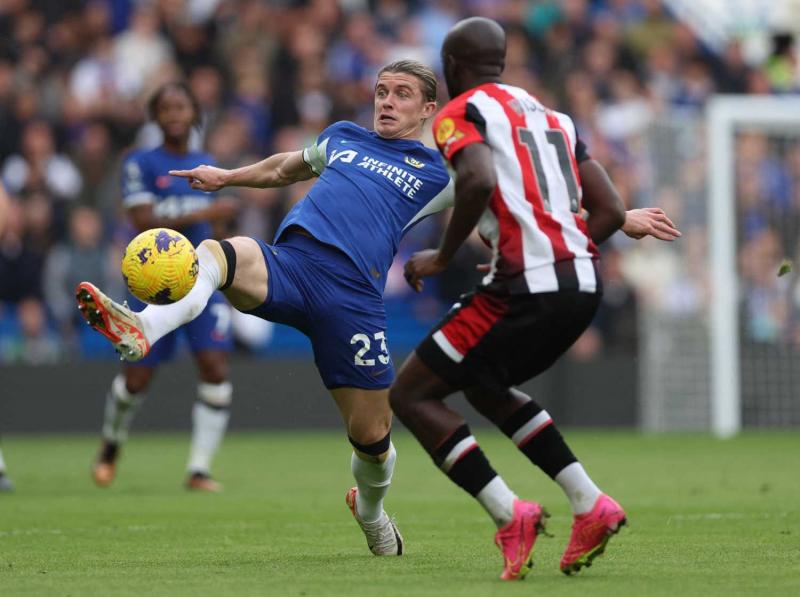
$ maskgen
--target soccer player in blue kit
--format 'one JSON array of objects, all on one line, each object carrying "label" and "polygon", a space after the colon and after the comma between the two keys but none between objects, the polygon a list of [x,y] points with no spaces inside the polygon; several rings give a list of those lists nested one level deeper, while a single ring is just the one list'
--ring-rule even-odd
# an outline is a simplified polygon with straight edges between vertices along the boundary
[{"label": "soccer player in blue kit", "polygon": [[[192,410],[193,428],[186,484],[186,488],[204,491],[219,491],[220,485],[210,477],[211,461],[225,433],[232,396],[232,386],[228,378],[227,353],[232,346],[230,308],[220,292],[214,292],[196,318],[176,331],[168,334],[141,361],[124,364],[122,373],[114,379],[106,398],[101,449],[92,470],[93,479],[101,488],[110,485],[115,477],[122,443],[127,439],[129,427],[158,367],[173,357],[181,332],[187,340],[198,367],[199,380],[196,401]],[[213,195],[191,188],[187,181],[170,176],[169,169],[190,168],[213,160],[208,154],[192,151],[188,147],[189,133],[200,117],[199,106],[189,87],[181,83],[171,83],[158,88],[148,103],[149,114],[163,132],[164,143],[155,149],[132,151],[122,166],[122,184],[123,204],[134,227],[140,231],[156,227],[166,227],[179,230],[196,246],[212,236],[211,220],[231,218],[235,209],[231,202],[216,200]],[[142,309],[145,305],[129,294],[127,299],[133,308]]]},{"label": "soccer player in blue kit", "polygon": [[323,131],[313,145],[304,150],[278,154],[234,171],[205,166],[171,172],[189,180],[192,188],[212,192],[226,186],[277,187],[318,176],[319,180],[283,220],[273,245],[250,238],[237,237],[222,241],[205,240],[197,247],[201,271],[190,294],[170,306],[148,306],[139,314],[114,302],[87,281],[79,285],[78,302],[89,324],[112,340],[125,359],[140,360],[161,337],[195,317],[219,288],[238,310],[300,329],[311,340],[315,361],[323,381],[340,410],[352,448],[351,469],[357,485],[347,492],[346,503],[365,534],[369,548],[376,555],[400,555],[403,551],[403,538],[383,508],[397,454],[389,438],[392,418],[387,391],[394,378],[394,366],[387,346],[385,310],[382,297],[386,276],[404,231],[420,218],[448,206],[449,177],[437,151],[426,147],[419,141],[424,123],[436,110],[436,79],[430,68],[413,61],[398,61],[383,68],[378,75],[374,96],[374,132],[348,122],[337,122]]}]

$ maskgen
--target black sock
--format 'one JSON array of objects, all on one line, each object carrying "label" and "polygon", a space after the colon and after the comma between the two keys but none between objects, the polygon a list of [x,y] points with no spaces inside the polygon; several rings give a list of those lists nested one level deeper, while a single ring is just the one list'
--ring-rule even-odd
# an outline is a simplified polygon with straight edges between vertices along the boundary
[{"label": "black sock", "polygon": [[474,497],[497,475],[486,458],[466,424],[460,427],[440,445],[436,449],[432,455],[434,461],[445,474],[455,483]]},{"label": "black sock", "polygon": [[553,480],[562,469],[578,460],[569,448],[547,412],[538,405],[535,401],[531,400],[522,406],[509,417],[500,427],[501,429],[534,464],[540,468]]}]

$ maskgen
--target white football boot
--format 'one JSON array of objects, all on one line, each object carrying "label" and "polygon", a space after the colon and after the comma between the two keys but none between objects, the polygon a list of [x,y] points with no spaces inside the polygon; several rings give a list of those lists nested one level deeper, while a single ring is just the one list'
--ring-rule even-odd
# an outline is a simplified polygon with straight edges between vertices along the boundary
[{"label": "white football boot", "polygon": [[359,516],[357,510],[357,499],[358,487],[353,487],[346,493],[346,503],[365,535],[369,549],[377,556],[385,556],[402,555],[404,547],[403,539],[394,521],[383,511],[378,519],[373,522],[365,522]]},{"label": "white football boot", "polygon": [[118,304],[103,293],[95,286],[88,282],[81,282],[76,289],[76,296],[80,312],[90,326],[111,341],[114,347],[124,360],[131,362],[139,361],[149,352],[150,346],[144,334],[142,323],[138,315],[126,306]]}]

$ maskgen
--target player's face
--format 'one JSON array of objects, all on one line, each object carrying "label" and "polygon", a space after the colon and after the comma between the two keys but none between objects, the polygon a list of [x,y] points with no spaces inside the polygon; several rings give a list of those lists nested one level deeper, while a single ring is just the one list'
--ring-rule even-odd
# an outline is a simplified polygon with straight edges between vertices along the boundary
[{"label": "player's face", "polygon": [[418,139],[421,135],[423,121],[432,115],[436,108],[435,102],[426,101],[422,88],[422,82],[415,76],[404,73],[390,73],[386,72],[381,74],[376,84],[374,100],[374,129],[381,137],[389,139]]},{"label": "player's face", "polygon": [[186,93],[178,89],[170,89],[161,96],[156,108],[156,121],[163,132],[166,138],[177,140],[188,138],[191,127],[195,116],[192,104]]}]

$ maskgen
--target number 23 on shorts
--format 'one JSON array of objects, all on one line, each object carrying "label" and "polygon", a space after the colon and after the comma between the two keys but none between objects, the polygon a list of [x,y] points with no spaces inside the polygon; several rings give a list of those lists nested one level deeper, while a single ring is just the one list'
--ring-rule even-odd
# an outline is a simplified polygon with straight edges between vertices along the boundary
[{"label": "number 23 on shorts", "polygon": [[[366,333],[357,333],[352,336],[350,343],[352,345],[360,344],[361,346],[354,356],[354,364],[357,366],[375,366],[375,358],[363,358],[370,351],[371,345],[371,339]],[[386,365],[390,362],[390,358],[387,347],[386,337],[384,330],[373,334],[373,339],[380,342],[380,348],[381,354],[377,355],[378,361],[382,364]]]}]

